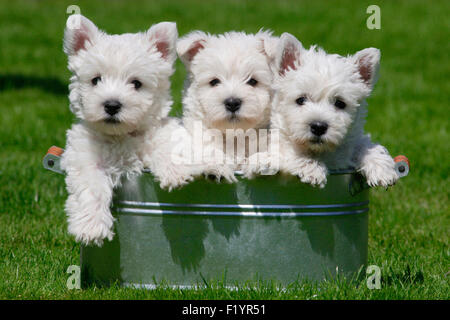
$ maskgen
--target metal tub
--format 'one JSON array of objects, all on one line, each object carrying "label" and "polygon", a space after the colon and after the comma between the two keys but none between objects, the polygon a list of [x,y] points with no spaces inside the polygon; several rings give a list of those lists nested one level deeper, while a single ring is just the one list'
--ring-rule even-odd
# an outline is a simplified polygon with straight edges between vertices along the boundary
[{"label": "metal tub", "polygon": [[[272,281],[283,287],[300,279],[319,280],[341,273],[350,276],[355,274],[367,263],[369,189],[360,175],[353,172],[337,172],[330,175],[326,187],[321,189],[300,183],[295,177],[273,176],[262,176],[252,180],[240,179],[236,184],[216,183],[202,178],[178,190],[170,192],[162,190],[149,172],[123,181],[121,187],[115,190],[112,212],[116,219],[114,240],[101,246],[81,246],[82,285],[118,283],[123,285],[152,288],[161,283],[175,287],[195,287],[219,281],[228,286],[234,286],[259,282]],[[58,172],[57,157],[49,155],[53,165],[50,169]]]}]

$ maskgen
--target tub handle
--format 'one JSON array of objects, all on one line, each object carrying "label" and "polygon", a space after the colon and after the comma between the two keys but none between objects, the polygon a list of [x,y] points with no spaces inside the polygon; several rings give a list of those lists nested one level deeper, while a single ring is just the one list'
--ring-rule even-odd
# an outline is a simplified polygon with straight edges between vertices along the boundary
[{"label": "tub handle", "polygon": [[[359,174],[355,175],[352,175],[349,185],[349,193],[353,196],[370,187],[367,184],[365,179]],[[409,159],[403,155],[399,155],[394,158],[395,165],[395,169],[399,177],[402,178],[408,175],[410,166],[409,163]]]},{"label": "tub handle", "polygon": [[63,174],[63,170],[61,169],[60,164],[61,157],[64,151],[65,150],[56,146],[51,146],[48,150],[46,155],[44,156],[43,161],[43,165],[45,169],[58,173]]},{"label": "tub handle", "polygon": [[409,159],[405,156],[403,155],[399,155],[394,158],[395,164],[395,169],[397,173],[400,178],[407,176],[409,172],[410,166],[410,164]]}]

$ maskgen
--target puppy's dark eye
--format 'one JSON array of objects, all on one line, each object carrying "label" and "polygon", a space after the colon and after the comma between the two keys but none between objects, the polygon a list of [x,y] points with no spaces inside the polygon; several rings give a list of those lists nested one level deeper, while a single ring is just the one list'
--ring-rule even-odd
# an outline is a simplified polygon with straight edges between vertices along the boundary
[{"label": "puppy's dark eye", "polygon": [[91,78],[91,82],[95,87],[100,80],[101,82],[101,78],[100,76],[96,76],[98,77],[94,77],[92,80]]},{"label": "puppy's dark eye", "polygon": [[220,82],[220,80],[216,78],[212,80],[209,82],[210,85],[214,87],[215,86],[217,86]]},{"label": "puppy's dark eye", "polygon": [[306,103],[307,98],[304,96],[299,97],[296,101],[296,103],[299,105],[304,105],[305,101]]},{"label": "puppy's dark eye", "polygon": [[130,82],[134,85],[134,87],[136,90],[140,88],[142,85],[142,83],[138,80],[134,80]]},{"label": "puppy's dark eye", "polygon": [[256,79],[252,78],[246,82],[248,83],[246,84],[250,84],[249,85],[254,87],[255,86],[257,85],[258,81]]},{"label": "puppy's dark eye", "polygon": [[346,103],[339,99],[336,99],[334,104],[337,108],[342,109],[344,109],[346,107]]}]

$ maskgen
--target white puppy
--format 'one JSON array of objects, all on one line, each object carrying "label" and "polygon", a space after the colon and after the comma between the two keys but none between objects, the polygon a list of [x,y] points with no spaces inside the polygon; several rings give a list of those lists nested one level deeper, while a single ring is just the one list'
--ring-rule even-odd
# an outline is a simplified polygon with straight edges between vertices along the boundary
[{"label": "white puppy", "polygon": [[200,31],[194,31],[180,39],[177,44],[177,53],[189,72],[183,99],[183,122],[185,133],[178,136],[185,139],[177,142],[180,145],[189,146],[186,165],[182,166],[178,164],[156,174],[161,181],[161,185],[170,189],[190,181],[194,175],[201,173],[213,175],[219,179],[224,178],[230,182],[235,181],[234,173],[250,154],[257,151],[259,136],[260,129],[267,129],[269,125],[273,75],[269,65],[276,49],[277,38],[272,37],[270,32],[261,31],[256,34],[247,34],[240,32],[229,32],[222,35],[210,35]]},{"label": "white puppy", "polygon": [[364,134],[365,117],[367,112],[365,99],[369,96],[376,81],[380,58],[380,50],[373,48],[364,49],[351,56],[345,57],[334,54],[328,54],[321,49],[314,46],[308,50],[304,49],[299,41],[292,35],[286,33],[281,36],[275,63],[278,71],[274,81],[276,93],[274,99],[271,121],[272,127],[280,131],[280,171],[299,176],[302,182],[324,187],[327,180],[327,168],[336,169],[355,168],[365,176],[369,185],[386,187],[395,183],[398,177],[394,168],[394,161],[383,146],[372,143],[369,135]]},{"label": "white puppy", "polygon": [[61,164],[66,173],[66,182],[69,195],[66,204],[69,233],[75,236],[77,241],[102,245],[104,238],[112,240],[114,219],[110,211],[113,188],[119,184],[121,176],[140,173],[145,165],[143,161],[144,146],[161,125],[161,119],[166,116],[172,103],[170,95],[170,77],[174,71],[173,64],[176,58],[175,48],[177,36],[176,23],[163,22],[155,25],[145,32],[133,34],[109,35],[99,30],[91,21],[80,15],[73,15],[68,19],[64,39],[64,50],[68,57],[68,68],[73,73],[69,89],[70,108],[79,120],[67,133],[67,143]]}]

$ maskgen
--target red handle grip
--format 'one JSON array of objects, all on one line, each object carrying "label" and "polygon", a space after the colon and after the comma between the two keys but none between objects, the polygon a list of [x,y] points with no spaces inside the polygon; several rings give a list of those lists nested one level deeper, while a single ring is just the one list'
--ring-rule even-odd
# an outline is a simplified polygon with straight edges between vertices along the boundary
[{"label": "red handle grip", "polygon": [[47,154],[51,154],[59,157],[63,154],[64,150],[64,149],[54,146],[53,146],[48,149]]},{"label": "red handle grip", "polygon": [[406,156],[402,155],[399,155],[395,157],[394,160],[396,163],[401,161],[405,161],[408,165],[409,168],[410,164],[409,160]]}]

